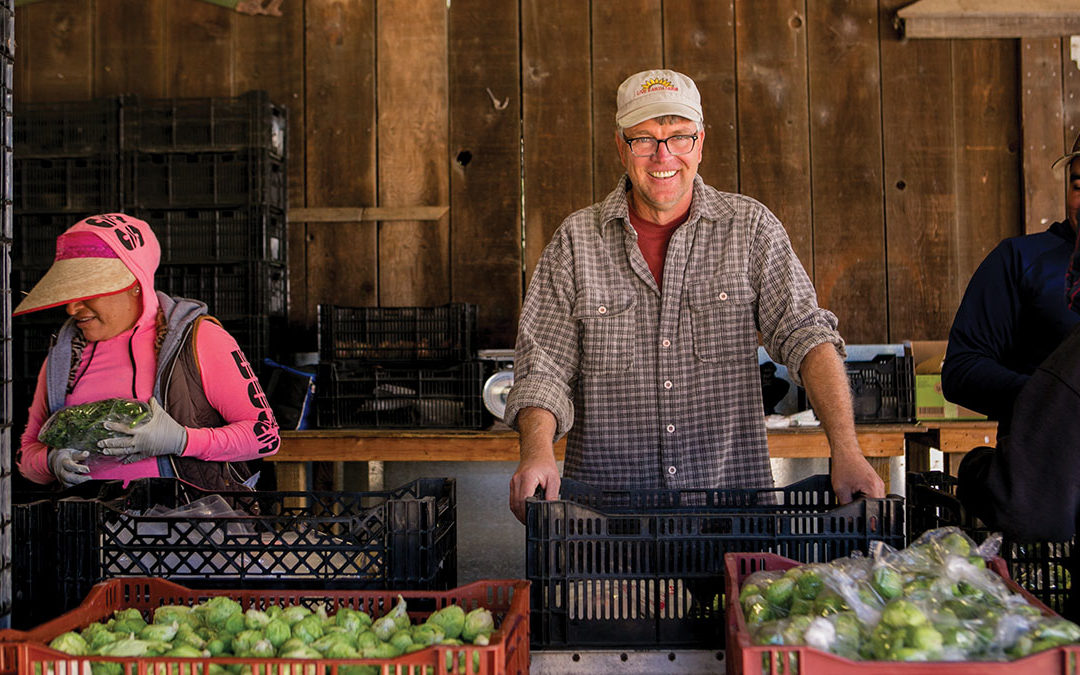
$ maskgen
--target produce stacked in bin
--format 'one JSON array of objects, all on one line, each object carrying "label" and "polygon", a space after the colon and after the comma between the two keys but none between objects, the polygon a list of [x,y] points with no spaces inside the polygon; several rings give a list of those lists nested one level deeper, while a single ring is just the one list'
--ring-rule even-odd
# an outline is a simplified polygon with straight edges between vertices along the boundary
[{"label": "produce stacked in bin", "polygon": [[115,579],[96,585],[80,606],[33,630],[0,634],[0,646],[16,641],[15,673],[77,672],[110,675],[136,671],[208,674],[290,672],[337,672],[343,675],[417,675],[436,672],[525,675],[529,668],[527,582],[504,580],[480,581],[446,591],[194,590],[156,578]]},{"label": "produce stacked in bin", "polygon": [[368,308],[319,305],[319,364],[316,391],[318,426],[325,428],[479,428],[487,422],[481,398],[485,371],[475,352],[477,306],[469,304],[456,303],[437,307]]},{"label": "produce stacked in bin", "polygon": [[[1061,542],[1039,541],[1017,542],[1005,537],[998,552],[1007,565],[1011,578],[1056,612],[1063,613],[1071,590],[1070,562],[1076,539]],[[955,477],[939,471],[921,472],[909,472],[906,479],[907,491],[907,508],[910,530],[914,537],[927,530],[948,526],[959,527],[974,540],[982,540],[991,533],[990,529],[965,510],[955,495],[957,481]]]},{"label": "produce stacked in bin", "polygon": [[753,646],[806,645],[853,660],[898,661],[992,661],[1018,658],[1058,646],[1080,642],[1080,626],[1047,612],[1007,587],[1000,576],[987,569],[986,559],[994,554],[998,541],[989,538],[980,549],[957,528],[943,528],[926,532],[907,549],[895,550],[882,546],[874,557],[845,557],[826,564],[813,564],[751,573],[741,584],[738,600]]},{"label": "produce stacked in bin", "polygon": [[[75,656],[94,655],[112,657],[219,657],[309,659],[389,659],[437,645],[461,646],[467,643],[486,647],[495,628],[494,616],[488,608],[480,607],[467,611],[455,603],[430,613],[424,622],[412,623],[404,597],[397,595],[397,604],[385,615],[376,619],[364,611],[343,607],[329,614],[323,604],[313,610],[303,605],[284,606],[273,603],[264,609],[250,608],[245,611],[238,602],[226,596],[217,596],[197,605],[164,605],[154,610],[149,624],[138,609],[117,610],[106,622],[95,622],[79,631],[66,632],[49,641],[49,647]],[[98,675],[122,674],[119,664],[100,664],[91,670]],[[351,666],[347,672],[351,675],[379,672],[375,666]],[[449,653],[446,669],[454,668]],[[474,652],[478,667],[480,654]]]}]

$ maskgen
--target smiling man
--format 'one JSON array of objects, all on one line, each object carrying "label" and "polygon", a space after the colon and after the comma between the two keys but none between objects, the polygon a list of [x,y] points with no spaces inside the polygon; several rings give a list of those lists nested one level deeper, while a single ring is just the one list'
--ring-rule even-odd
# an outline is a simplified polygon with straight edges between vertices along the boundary
[{"label": "smiling man", "polygon": [[625,174],[605,200],[570,215],[559,228],[540,259],[526,295],[517,338],[514,381],[503,420],[520,431],[522,459],[510,483],[510,507],[524,521],[524,501],[540,486],[549,500],[558,497],[560,478],[553,450],[554,441],[567,434],[565,475],[603,488],[773,488],[757,360],[758,332],[773,361],[784,364],[805,387],[831,443],[833,485],[841,502],[858,493],[882,498],[885,486],[863,456],[856,439],[848,381],[842,364],[843,344],[834,314],[817,306],[815,292],[776,216],[754,199],[709,188],[697,174],[706,138],[699,92],[691,78],[670,70],[651,70],[632,75],[618,87],[615,140]]}]

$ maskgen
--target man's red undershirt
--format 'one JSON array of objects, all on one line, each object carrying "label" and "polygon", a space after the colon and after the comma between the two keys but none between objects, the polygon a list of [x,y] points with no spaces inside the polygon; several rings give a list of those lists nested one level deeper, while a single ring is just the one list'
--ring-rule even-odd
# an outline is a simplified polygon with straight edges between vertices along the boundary
[{"label": "man's red undershirt", "polygon": [[689,208],[676,219],[665,225],[660,225],[644,219],[636,214],[631,200],[629,211],[630,223],[637,233],[638,237],[638,246],[659,288],[662,284],[664,263],[670,239],[675,230],[686,221],[689,215]]}]

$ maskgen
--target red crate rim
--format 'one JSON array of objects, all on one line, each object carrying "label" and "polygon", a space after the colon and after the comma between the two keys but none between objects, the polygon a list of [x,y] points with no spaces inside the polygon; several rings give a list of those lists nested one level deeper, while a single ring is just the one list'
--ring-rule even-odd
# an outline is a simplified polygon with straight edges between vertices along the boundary
[{"label": "red crate rim", "polygon": [[[7,651],[15,643],[15,671],[0,658],[0,673],[16,672],[29,675],[44,661],[68,663],[74,669],[76,663],[102,662],[131,663],[130,674],[156,672],[155,664],[193,664],[228,663],[251,664],[256,672],[272,672],[271,666],[298,668],[313,665],[327,666],[331,674],[341,665],[382,665],[382,673],[423,672],[426,665],[434,668],[437,675],[455,672],[444,669],[448,653],[456,660],[462,652],[470,665],[475,653],[479,654],[479,670],[468,670],[481,675],[527,672],[529,659],[529,581],[517,579],[482,580],[444,591],[408,590],[335,590],[193,589],[164,579],[147,577],[129,577],[107,580],[96,584],[78,607],[29,631],[0,630],[0,651]],[[381,603],[389,609],[398,597],[435,600],[439,607],[456,602],[467,606],[482,605],[504,616],[488,645],[436,646],[390,659],[298,659],[231,657],[180,658],[176,657],[119,657],[74,656],[48,648],[47,642],[64,632],[76,630],[110,615],[117,609],[132,607],[148,611],[160,605],[199,601],[223,594],[238,601],[245,610],[257,601],[273,601],[279,603],[309,599],[331,600],[339,607],[364,601]]]},{"label": "red crate rim", "polygon": [[[1080,645],[1061,646],[1011,661],[906,662],[850,660],[809,646],[752,646],[742,610],[738,604],[739,588],[746,575],[741,575],[740,570],[745,567],[744,561],[753,560],[757,561],[756,570],[785,570],[805,563],[770,553],[725,553],[724,560],[726,576],[727,670],[729,675],[754,672],[797,673],[804,675],[819,673],[831,675],[865,675],[871,671],[876,675],[911,675],[917,673],[932,675],[1018,675],[1074,672],[1066,669],[1068,662],[1080,663]],[[988,561],[988,568],[1000,575],[1009,589],[1020,594],[1047,616],[1059,616],[1011,578],[1005,562],[1000,556]],[[766,671],[764,664],[767,656],[775,670]]]}]

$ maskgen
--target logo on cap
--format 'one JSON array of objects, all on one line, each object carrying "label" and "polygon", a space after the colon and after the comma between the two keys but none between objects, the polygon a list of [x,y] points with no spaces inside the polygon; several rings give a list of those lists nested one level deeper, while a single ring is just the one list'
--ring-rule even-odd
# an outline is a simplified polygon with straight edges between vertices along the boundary
[{"label": "logo on cap", "polygon": [[670,79],[658,77],[651,77],[644,81],[641,88],[638,93],[641,94],[660,89],[664,89],[674,91],[678,91],[678,87],[673,84]]}]

